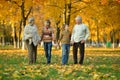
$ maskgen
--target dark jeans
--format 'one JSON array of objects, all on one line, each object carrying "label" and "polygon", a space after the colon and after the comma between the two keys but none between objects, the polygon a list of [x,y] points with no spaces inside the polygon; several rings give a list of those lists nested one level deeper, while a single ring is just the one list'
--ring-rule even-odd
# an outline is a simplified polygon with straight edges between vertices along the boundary
[{"label": "dark jeans", "polygon": [[44,42],[44,47],[45,55],[47,59],[47,62],[48,64],[51,63],[51,54],[52,46],[52,42]]},{"label": "dark jeans", "polygon": [[83,64],[84,56],[84,43],[78,42],[79,43],[74,43],[73,46],[73,54],[74,64],[75,64],[79,63],[77,61],[78,56],[77,58],[78,49],[78,47],[80,52],[78,53],[80,53],[80,57],[79,64]]},{"label": "dark jeans", "polygon": [[37,46],[33,46],[35,45],[33,43],[29,44],[29,40],[26,40],[26,43],[28,51],[29,63],[30,64],[36,63],[37,55]]}]

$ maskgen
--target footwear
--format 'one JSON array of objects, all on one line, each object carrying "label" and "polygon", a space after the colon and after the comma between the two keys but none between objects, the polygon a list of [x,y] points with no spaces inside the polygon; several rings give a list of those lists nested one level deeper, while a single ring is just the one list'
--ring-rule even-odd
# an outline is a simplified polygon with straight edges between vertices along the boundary
[{"label": "footwear", "polygon": [[77,62],[74,62],[74,64],[77,64]]},{"label": "footwear", "polygon": [[47,64],[50,64],[50,61],[48,61]]},{"label": "footwear", "polygon": [[81,61],[78,63],[82,65],[84,63]]},{"label": "footwear", "polygon": [[31,62],[27,63],[30,64],[34,64]]}]

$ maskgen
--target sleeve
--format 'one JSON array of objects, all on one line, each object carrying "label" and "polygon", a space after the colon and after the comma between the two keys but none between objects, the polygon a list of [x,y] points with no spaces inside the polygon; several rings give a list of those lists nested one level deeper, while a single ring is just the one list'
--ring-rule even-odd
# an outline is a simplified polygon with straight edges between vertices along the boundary
[{"label": "sleeve", "polygon": [[71,39],[71,33],[70,31],[69,39]]},{"label": "sleeve", "polygon": [[90,35],[88,27],[86,25],[86,35],[84,39],[86,41]]},{"label": "sleeve", "polygon": [[75,26],[74,26],[71,36],[71,41],[74,41],[74,36],[75,30]]},{"label": "sleeve", "polygon": [[36,33],[37,37],[38,38],[36,39],[41,40],[41,36],[40,38],[37,27],[36,28],[37,35]]},{"label": "sleeve", "polygon": [[56,40],[55,37],[54,29],[52,28],[51,27],[52,33],[52,40],[55,41]]},{"label": "sleeve", "polygon": [[23,41],[27,40],[25,39],[26,31],[26,25],[23,32],[22,42]]},{"label": "sleeve", "polygon": [[61,41],[63,37],[63,35],[61,31],[59,40]]}]

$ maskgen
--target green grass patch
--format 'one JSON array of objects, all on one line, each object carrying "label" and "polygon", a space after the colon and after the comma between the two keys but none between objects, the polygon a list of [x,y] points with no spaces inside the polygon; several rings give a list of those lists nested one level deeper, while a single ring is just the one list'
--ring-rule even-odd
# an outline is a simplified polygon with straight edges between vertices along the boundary
[{"label": "green grass patch", "polygon": [[[78,65],[80,64],[74,65],[73,62],[73,57],[71,54],[69,57],[69,61],[68,65],[63,66],[62,64],[61,66],[61,52],[58,56],[58,54],[52,54],[52,63],[49,65],[46,64],[46,59],[44,54],[38,54],[37,61],[37,63],[32,65],[29,65],[28,63],[28,59],[26,54],[20,53],[0,53],[0,80],[119,80],[120,78],[120,56],[114,56],[115,53],[116,54],[120,54],[117,52],[112,52],[112,54],[113,56],[99,56],[87,55],[85,56],[84,65]],[[98,54],[98,53],[94,51],[93,54]],[[103,54],[108,54],[107,52],[103,52]]]}]

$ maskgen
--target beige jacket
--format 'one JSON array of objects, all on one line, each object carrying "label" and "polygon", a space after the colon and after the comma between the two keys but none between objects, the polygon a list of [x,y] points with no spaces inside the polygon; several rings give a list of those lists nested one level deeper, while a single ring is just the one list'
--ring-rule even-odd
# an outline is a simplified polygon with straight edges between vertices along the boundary
[{"label": "beige jacket", "polygon": [[34,46],[36,46],[40,40],[40,35],[39,37],[38,31],[36,25],[31,26],[30,24],[29,24],[25,26],[23,34],[23,41],[29,40],[29,44],[31,44],[33,41]]}]

